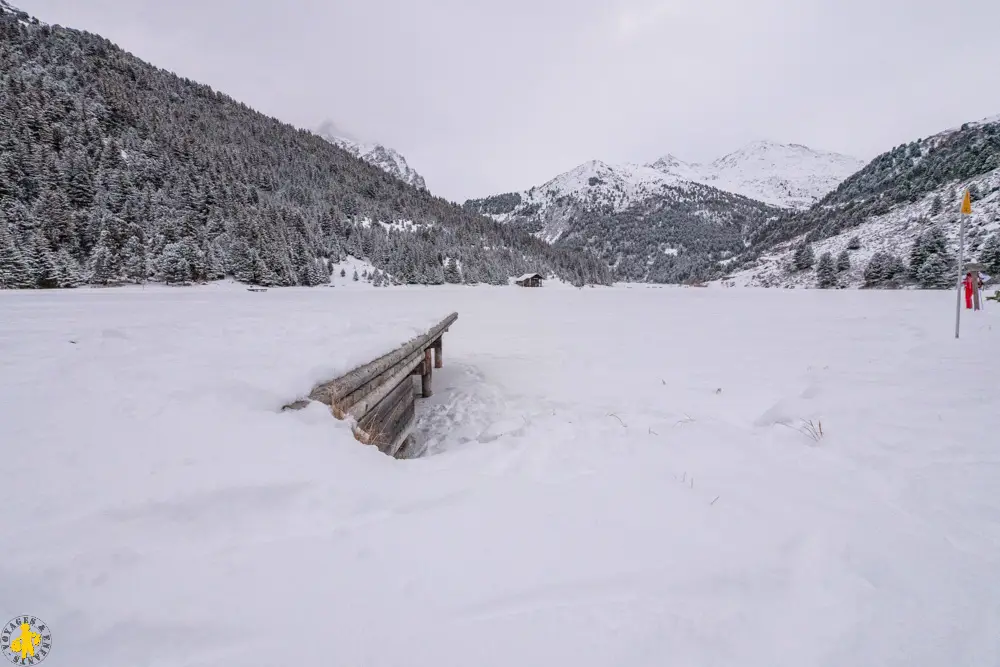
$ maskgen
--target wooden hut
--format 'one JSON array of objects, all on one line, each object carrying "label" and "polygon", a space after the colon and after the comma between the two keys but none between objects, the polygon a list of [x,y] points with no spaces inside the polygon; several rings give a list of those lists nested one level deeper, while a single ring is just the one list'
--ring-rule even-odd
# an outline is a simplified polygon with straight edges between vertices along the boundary
[{"label": "wooden hut", "polygon": [[515,284],[524,287],[540,287],[543,277],[537,273],[527,273],[515,279]]}]

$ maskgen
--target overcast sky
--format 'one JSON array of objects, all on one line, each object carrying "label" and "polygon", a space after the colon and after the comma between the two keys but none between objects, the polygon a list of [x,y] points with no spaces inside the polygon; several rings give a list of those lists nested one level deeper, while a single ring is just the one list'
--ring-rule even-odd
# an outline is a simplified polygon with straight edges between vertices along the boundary
[{"label": "overcast sky", "polygon": [[870,158],[895,145],[1000,112],[1000,39],[1000,2],[991,0],[278,0],[12,0],[42,21],[97,32],[151,63],[218,89],[270,115],[311,130],[328,118],[350,134],[397,148],[424,177],[431,191],[454,200],[531,187],[589,159],[646,162],[669,152],[687,161],[709,161],[758,138],[793,143]]}]

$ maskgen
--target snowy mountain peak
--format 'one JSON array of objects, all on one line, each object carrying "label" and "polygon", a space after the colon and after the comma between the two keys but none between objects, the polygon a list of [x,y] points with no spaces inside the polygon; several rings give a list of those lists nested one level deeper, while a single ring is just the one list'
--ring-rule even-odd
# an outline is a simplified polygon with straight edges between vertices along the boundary
[{"label": "snowy mountain peak", "polygon": [[711,186],[784,208],[806,209],[831,191],[841,182],[864,166],[864,162],[852,157],[830,152],[815,150],[799,144],[784,144],[763,140],[753,142],[708,164],[696,164],[686,163],[669,154],[650,164],[652,168],[688,180]]},{"label": "snowy mountain peak", "polygon": [[426,189],[425,179],[415,170],[409,166],[405,158],[395,150],[376,143],[367,143],[358,141],[352,138],[345,137],[331,121],[326,121],[316,130],[320,137],[401,180],[420,189]]},{"label": "snowy mountain peak", "polygon": [[680,169],[689,169],[690,165],[671,154],[667,154],[649,165],[651,167],[658,170],[669,173],[673,170]]},{"label": "snowy mountain peak", "polygon": [[556,200],[569,196],[574,196],[595,203],[610,204],[617,210],[621,210],[660,191],[662,187],[676,185],[682,179],[646,166],[632,164],[612,165],[599,160],[590,160],[552,179],[539,187],[533,188],[527,193],[529,198],[536,199],[540,197]]}]

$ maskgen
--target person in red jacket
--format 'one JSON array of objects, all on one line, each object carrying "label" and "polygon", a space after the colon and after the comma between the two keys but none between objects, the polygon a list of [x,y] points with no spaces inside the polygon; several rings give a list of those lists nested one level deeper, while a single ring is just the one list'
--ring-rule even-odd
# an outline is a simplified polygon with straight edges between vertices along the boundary
[{"label": "person in red jacket", "polygon": [[971,272],[968,272],[963,282],[965,296],[966,306],[967,309],[973,309],[973,277]]}]

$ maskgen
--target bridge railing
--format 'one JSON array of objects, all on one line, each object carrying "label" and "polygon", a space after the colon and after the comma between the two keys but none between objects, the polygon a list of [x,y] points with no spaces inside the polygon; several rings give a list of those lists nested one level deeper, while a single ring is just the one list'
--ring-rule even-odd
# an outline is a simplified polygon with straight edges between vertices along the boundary
[{"label": "bridge railing", "polygon": [[[459,316],[453,312],[424,333],[413,338],[397,348],[332,380],[317,386],[310,392],[309,399],[329,405],[334,416],[340,420],[351,419],[355,438],[365,444],[374,445],[389,456],[398,456],[405,452],[415,421],[415,389],[412,377],[419,375],[421,379],[421,397],[432,396],[433,369],[443,367],[443,336]],[[304,407],[308,402],[300,401],[286,408]]]}]

